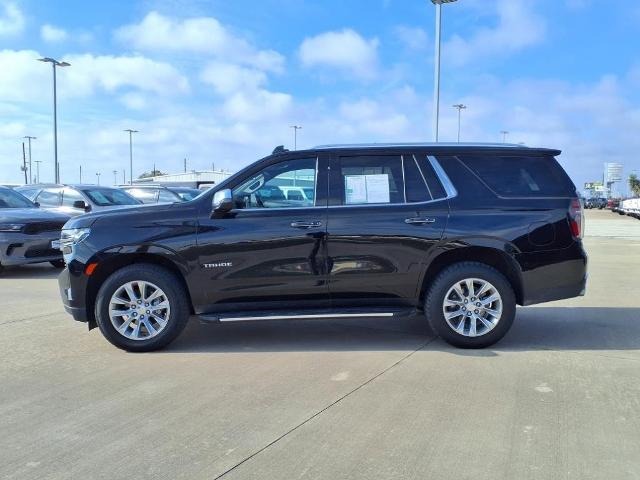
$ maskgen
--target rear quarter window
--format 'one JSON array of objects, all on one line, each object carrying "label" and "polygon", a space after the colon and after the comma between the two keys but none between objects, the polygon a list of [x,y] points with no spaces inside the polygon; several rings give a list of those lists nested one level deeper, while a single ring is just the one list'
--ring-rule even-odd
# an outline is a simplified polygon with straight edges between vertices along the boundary
[{"label": "rear quarter window", "polygon": [[459,156],[458,158],[478,176],[486,185],[498,195],[508,197],[571,197],[576,195],[576,190],[573,183],[554,157],[548,156],[481,156]]}]

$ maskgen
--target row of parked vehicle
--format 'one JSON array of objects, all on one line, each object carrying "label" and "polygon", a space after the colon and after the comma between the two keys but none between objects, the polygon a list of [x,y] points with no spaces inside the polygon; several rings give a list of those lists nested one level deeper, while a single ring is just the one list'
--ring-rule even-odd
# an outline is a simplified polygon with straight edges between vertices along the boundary
[{"label": "row of parked vehicle", "polygon": [[621,215],[627,215],[640,220],[640,198],[633,198],[620,201],[618,205],[612,208],[612,211]]},{"label": "row of parked vehicle", "polygon": [[55,267],[64,268],[64,261],[59,246],[60,235],[63,226],[70,218],[91,212],[127,208],[149,204],[175,203],[189,201],[201,194],[201,190],[184,187],[170,187],[159,185],[131,185],[118,188],[93,185],[69,184],[62,185],[52,184],[38,184],[19,187],[13,189],[0,186],[0,271],[5,266],[50,262]]}]

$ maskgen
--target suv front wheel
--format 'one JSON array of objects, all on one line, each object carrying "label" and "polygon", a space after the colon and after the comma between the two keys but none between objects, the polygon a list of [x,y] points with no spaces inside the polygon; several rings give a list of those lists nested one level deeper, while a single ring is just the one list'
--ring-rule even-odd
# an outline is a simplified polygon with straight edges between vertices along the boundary
[{"label": "suv front wheel", "polygon": [[161,267],[149,264],[135,264],[123,268],[115,272],[105,280],[97,295],[95,311],[97,323],[104,336],[114,345],[128,351],[140,352],[157,350],[167,345],[179,335],[186,325],[190,312],[186,300],[186,295],[180,281],[172,273]]},{"label": "suv front wheel", "polygon": [[425,312],[432,330],[449,344],[464,348],[484,348],[497,342],[508,332],[514,320],[516,307],[515,295],[509,282],[500,272],[485,264],[474,262],[460,262],[449,267],[438,275],[427,294],[425,304]]}]

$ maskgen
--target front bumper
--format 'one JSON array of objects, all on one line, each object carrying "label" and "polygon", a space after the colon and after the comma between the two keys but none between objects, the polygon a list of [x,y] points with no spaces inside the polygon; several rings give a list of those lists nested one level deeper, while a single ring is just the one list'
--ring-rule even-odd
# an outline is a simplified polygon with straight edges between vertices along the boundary
[{"label": "front bumper", "polygon": [[52,241],[58,241],[60,237],[60,232],[56,231],[30,235],[21,233],[0,233],[0,265],[7,266],[28,264],[62,260],[62,254],[60,250],[52,247]]},{"label": "front bumper", "polygon": [[78,283],[85,281],[81,276],[72,275],[67,266],[59,275],[58,280],[59,290],[64,307],[67,313],[71,314],[76,321],[84,322],[88,322],[89,320],[86,308],[84,295],[81,295],[80,292],[84,293],[86,286]]}]

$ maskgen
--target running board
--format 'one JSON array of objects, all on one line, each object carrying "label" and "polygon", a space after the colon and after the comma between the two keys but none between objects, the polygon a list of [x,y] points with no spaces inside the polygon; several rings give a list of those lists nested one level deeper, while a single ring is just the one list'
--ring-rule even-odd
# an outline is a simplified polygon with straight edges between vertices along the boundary
[{"label": "running board", "polygon": [[232,322],[255,321],[284,320],[334,319],[378,318],[388,318],[398,316],[408,316],[416,313],[414,309],[391,310],[387,309],[384,310],[360,311],[344,314],[345,310],[337,310],[317,311],[313,314],[308,311],[292,312],[293,311],[276,312],[266,312],[262,315],[255,311],[234,313],[230,312],[210,314],[203,314],[199,315],[200,320],[204,322],[218,322],[223,323]]}]

